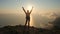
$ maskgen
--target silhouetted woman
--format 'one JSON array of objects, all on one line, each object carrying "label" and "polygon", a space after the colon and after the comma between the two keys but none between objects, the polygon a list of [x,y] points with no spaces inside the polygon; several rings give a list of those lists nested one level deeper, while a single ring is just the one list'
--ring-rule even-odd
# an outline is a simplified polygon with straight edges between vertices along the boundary
[{"label": "silhouetted woman", "polygon": [[27,12],[25,10],[23,6],[22,8],[26,15],[26,21],[25,26],[26,26],[28,22],[28,26],[30,26],[30,15],[33,9],[33,6],[32,9],[29,11],[28,9]]}]

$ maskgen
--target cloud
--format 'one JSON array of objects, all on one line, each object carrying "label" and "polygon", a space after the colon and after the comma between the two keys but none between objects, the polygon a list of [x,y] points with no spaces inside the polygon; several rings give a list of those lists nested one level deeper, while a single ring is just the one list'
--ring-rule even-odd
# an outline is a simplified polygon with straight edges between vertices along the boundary
[{"label": "cloud", "polygon": [[39,14],[42,15],[40,16],[47,17],[49,19],[55,19],[57,16],[57,14],[53,12],[44,12]]}]

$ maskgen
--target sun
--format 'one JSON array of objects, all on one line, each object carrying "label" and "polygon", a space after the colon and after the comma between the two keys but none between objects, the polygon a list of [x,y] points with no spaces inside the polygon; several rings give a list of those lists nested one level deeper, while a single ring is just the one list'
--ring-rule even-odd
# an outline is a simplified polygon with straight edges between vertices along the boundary
[{"label": "sun", "polygon": [[31,4],[30,6],[29,4],[27,7],[27,11],[28,9],[30,11],[32,8]]}]

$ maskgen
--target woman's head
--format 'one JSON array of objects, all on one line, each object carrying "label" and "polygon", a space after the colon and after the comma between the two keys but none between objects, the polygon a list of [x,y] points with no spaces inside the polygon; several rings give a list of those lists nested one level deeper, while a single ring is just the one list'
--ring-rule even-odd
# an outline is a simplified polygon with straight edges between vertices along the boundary
[{"label": "woman's head", "polygon": [[29,10],[27,10],[27,13],[29,13]]}]

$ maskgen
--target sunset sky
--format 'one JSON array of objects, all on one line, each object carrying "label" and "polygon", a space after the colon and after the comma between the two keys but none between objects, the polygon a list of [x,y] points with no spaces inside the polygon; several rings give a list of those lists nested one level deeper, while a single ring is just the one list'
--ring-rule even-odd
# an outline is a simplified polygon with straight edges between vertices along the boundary
[{"label": "sunset sky", "polygon": [[[28,6],[33,6],[34,8],[33,11],[31,15],[32,18],[31,19],[33,20],[31,22],[35,22],[32,24],[33,26],[40,27],[40,26],[45,26],[45,24],[48,24],[49,21],[53,21],[56,18],[56,16],[60,16],[59,14],[60,14],[60,0],[0,0],[0,15],[1,17],[0,17],[0,22],[1,24],[0,25],[6,25],[7,23],[5,24],[4,21],[7,22],[7,21],[4,20],[5,19],[9,21],[10,19],[7,18],[7,16],[5,16],[6,13],[8,15],[12,14],[15,15],[13,22],[15,20],[15,18],[17,19],[15,24],[25,24],[20,22],[25,22],[25,15],[22,9],[22,6],[27,10],[28,9]],[[12,24],[12,22],[7,24]],[[4,24],[2,24],[2,20]],[[20,20],[22,19],[23,21]],[[11,17],[12,18],[12,16]],[[22,18],[20,19],[20,18]],[[17,23],[17,22],[19,22]],[[52,15],[53,15],[53,16]],[[7,19],[6,18],[7,18]],[[14,23],[13,24],[14,24]]]},{"label": "sunset sky", "polygon": [[[27,6],[31,5],[32,6],[34,7],[36,13],[38,10],[40,12],[42,10],[46,11],[43,9],[49,10],[47,9],[52,10],[59,10],[60,8],[60,0],[0,0],[0,8],[1,12],[0,10],[0,13],[4,13],[2,12],[1,11],[4,10],[5,11],[5,9],[10,11],[9,12],[9,13],[13,11],[10,10],[14,10],[13,14],[14,13],[18,11],[15,10],[22,11],[21,9],[23,9],[20,7],[24,6],[27,11]],[[5,13],[7,12],[3,12]]]}]

